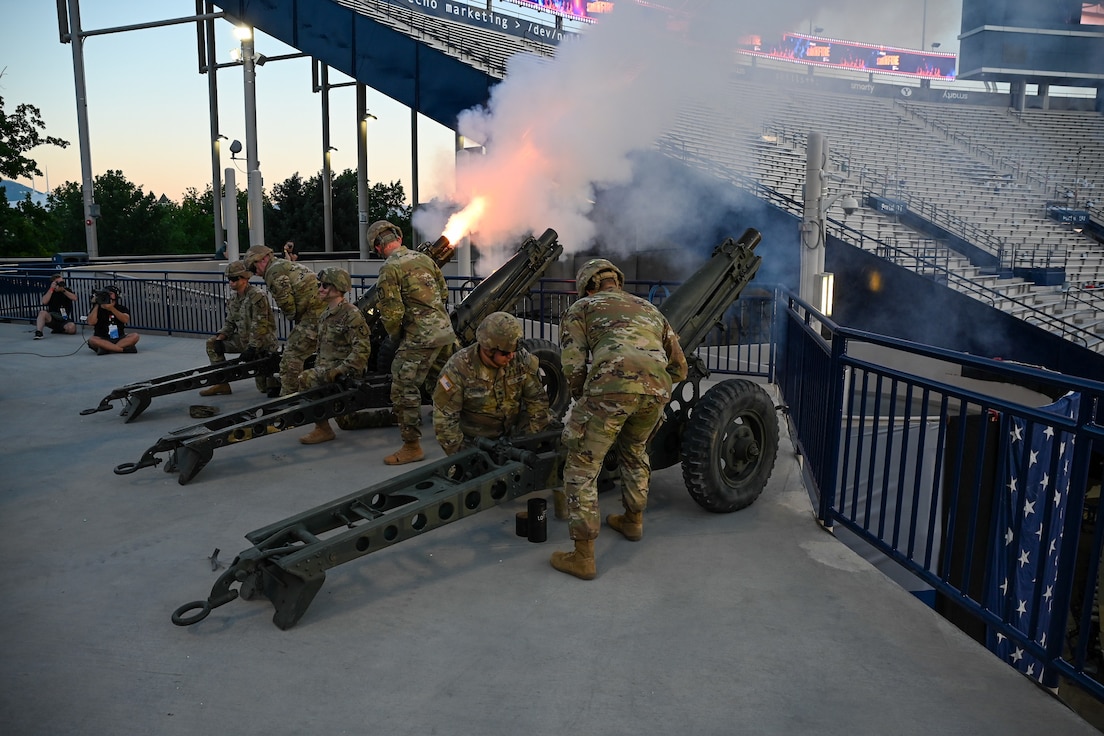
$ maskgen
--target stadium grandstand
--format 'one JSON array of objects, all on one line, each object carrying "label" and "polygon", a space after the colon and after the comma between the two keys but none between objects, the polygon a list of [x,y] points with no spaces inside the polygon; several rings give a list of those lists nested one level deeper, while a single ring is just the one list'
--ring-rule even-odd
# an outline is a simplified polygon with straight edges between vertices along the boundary
[{"label": "stadium grandstand", "polygon": [[[920,74],[880,67],[825,63],[826,56],[802,56],[746,46],[733,55],[731,89],[684,112],[677,125],[656,143],[661,151],[735,184],[800,218],[803,202],[808,111],[815,108],[817,127],[830,141],[830,172],[838,185],[852,190],[863,207],[848,217],[829,216],[830,233],[841,241],[869,251],[1096,352],[1104,351],[1104,184],[1104,121],[1095,87],[1036,83],[1016,108],[1014,80],[956,78],[955,72]],[[387,0],[337,0],[337,3],[486,74],[491,83],[506,76],[509,59],[519,52],[553,59],[560,43],[587,31],[587,24],[568,13],[553,15],[534,2],[501,3],[494,12],[466,14]],[[887,49],[872,38],[846,42],[800,34],[787,35],[812,46]],[[898,48],[897,54],[945,65],[954,55]],[[738,100],[756,99],[757,116],[751,118]]]}]

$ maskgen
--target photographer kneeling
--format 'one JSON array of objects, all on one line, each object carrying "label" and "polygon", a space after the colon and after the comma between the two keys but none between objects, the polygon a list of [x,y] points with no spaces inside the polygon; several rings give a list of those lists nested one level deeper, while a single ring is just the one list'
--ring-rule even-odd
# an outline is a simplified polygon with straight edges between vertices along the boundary
[{"label": "photographer kneeling", "polygon": [[88,346],[99,355],[110,353],[137,353],[135,345],[139,339],[139,335],[135,333],[127,334],[125,328],[130,319],[129,310],[119,302],[119,292],[116,286],[110,286],[103,290],[95,292],[92,299],[93,305],[86,322],[94,328],[94,336],[89,339]]}]

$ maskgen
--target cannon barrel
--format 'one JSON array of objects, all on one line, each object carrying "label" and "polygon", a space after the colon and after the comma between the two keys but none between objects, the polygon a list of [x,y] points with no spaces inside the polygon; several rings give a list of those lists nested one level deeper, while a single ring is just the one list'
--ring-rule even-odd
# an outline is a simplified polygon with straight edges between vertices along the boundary
[{"label": "cannon barrel", "polygon": [[753,252],[761,239],[761,233],[749,227],[737,241],[729,238],[714,249],[711,259],[687,279],[660,305],[660,309],[678,335],[684,352],[689,355],[698,348],[758,271],[762,259]]},{"label": "cannon barrel", "polygon": [[562,252],[563,248],[559,243],[556,231],[548,228],[539,238],[529,237],[514,256],[479,283],[454,310],[452,316],[454,329],[462,345],[470,345],[476,341],[476,329],[483,319],[494,312],[507,310],[531,289],[533,285]]}]

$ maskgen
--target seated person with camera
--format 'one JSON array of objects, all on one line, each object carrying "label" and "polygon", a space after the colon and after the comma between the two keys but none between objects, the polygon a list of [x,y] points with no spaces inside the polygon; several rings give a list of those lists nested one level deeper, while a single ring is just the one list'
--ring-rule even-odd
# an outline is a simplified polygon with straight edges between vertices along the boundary
[{"label": "seated person with camera", "polygon": [[53,333],[76,334],[76,325],[72,317],[76,296],[67,286],[60,273],[55,273],[51,278],[50,287],[41,299],[43,309],[39,311],[36,322],[36,327],[34,335],[34,340],[43,339],[43,327],[49,327]]},{"label": "seated person with camera", "polygon": [[135,345],[139,339],[139,335],[135,333],[127,333],[125,327],[130,321],[130,312],[119,300],[119,292],[116,286],[109,286],[105,289],[95,292],[92,298],[93,306],[87,318],[88,324],[94,328],[94,336],[89,339],[88,346],[99,355],[110,353],[137,353]]}]

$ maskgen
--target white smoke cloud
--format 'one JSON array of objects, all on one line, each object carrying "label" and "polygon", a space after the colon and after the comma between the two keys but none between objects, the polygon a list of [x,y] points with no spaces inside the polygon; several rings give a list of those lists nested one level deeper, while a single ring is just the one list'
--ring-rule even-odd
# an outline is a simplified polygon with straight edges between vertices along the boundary
[{"label": "white smoke cloud", "polygon": [[[828,26],[828,18],[865,18],[887,4],[864,0],[802,0],[770,4],[749,0],[687,0],[673,16],[624,2],[577,40],[563,42],[552,61],[522,54],[510,60],[507,77],[493,89],[488,104],[461,113],[458,132],[485,147],[486,155],[463,156],[457,163],[456,205],[462,206],[477,196],[487,197],[487,209],[473,239],[482,246],[508,246],[520,237],[552,226],[568,252],[584,249],[595,241],[595,224],[590,218],[596,189],[625,184],[640,174],[631,164],[631,153],[651,148],[658,137],[670,128],[680,108],[696,101],[708,102],[728,93],[725,82],[732,67],[735,46],[742,35],[753,33],[767,40],[813,24],[826,26],[826,35],[867,41],[886,37],[889,20],[866,36],[856,21],[852,32]],[[680,201],[678,197],[649,196],[636,198],[648,219],[680,216],[678,211],[659,212],[664,203]],[[430,207],[420,213],[415,224],[423,233],[439,232],[448,213]],[[961,4],[959,0],[931,0],[932,8]],[[754,115],[754,100],[748,100],[741,114]],[[920,3],[889,3],[898,9]]]}]

